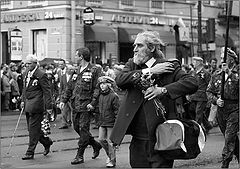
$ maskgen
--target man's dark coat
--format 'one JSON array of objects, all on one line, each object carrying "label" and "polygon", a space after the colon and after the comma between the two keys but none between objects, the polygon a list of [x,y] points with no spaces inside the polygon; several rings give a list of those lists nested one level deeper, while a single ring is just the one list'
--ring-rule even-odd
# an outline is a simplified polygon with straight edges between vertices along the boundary
[{"label": "man's dark coat", "polygon": [[23,97],[23,101],[25,101],[25,112],[32,113],[42,113],[45,111],[45,107],[47,109],[52,109],[51,89],[49,79],[48,81],[47,74],[46,74],[38,68],[37,68],[30,79],[29,83],[26,87],[26,83],[28,71],[24,77],[24,82]]},{"label": "man's dark coat", "polygon": [[[147,101],[144,98],[142,91],[136,87],[136,83],[134,79],[134,73],[143,71],[135,64],[134,64],[132,59],[129,59],[124,68],[122,72],[118,74],[115,80],[117,84],[123,90],[127,89],[127,93],[124,98],[121,105],[110,139],[114,144],[120,144],[125,134],[129,134],[127,130],[136,113],[142,104],[144,109],[149,136],[149,138],[155,140],[155,130],[158,124],[162,121],[161,116],[156,113],[153,100]],[[160,87],[166,87],[168,94],[160,99],[165,108],[167,112],[165,116],[168,119],[176,119],[176,109],[175,100],[187,94],[191,94],[195,92],[198,88],[197,82],[195,78],[187,74],[182,70],[180,65],[178,61],[171,61],[174,63],[175,71],[172,73],[165,73],[161,75],[158,75],[155,82]],[[166,62],[163,60],[157,59],[154,64],[162,62]]]}]

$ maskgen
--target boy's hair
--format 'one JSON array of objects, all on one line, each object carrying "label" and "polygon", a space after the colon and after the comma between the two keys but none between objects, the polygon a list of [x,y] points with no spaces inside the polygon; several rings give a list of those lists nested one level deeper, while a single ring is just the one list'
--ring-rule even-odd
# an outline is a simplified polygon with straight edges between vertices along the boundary
[{"label": "boy's hair", "polygon": [[77,50],[79,58],[82,54],[84,60],[88,62],[90,62],[90,51],[87,47],[83,47],[78,49]]}]

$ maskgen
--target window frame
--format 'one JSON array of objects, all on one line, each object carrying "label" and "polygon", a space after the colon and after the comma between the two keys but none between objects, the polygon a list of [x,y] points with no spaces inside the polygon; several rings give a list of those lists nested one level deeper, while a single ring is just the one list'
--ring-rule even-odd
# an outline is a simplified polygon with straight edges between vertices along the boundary
[{"label": "window frame", "polygon": [[132,4],[134,5],[126,5],[122,4],[122,1],[124,0],[119,0],[119,9],[131,10],[135,9],[135,2],[136,4],[135,0],[132,0]]},{"label": "window frame", "polygon": [[99,7],[103,6],[103,0],[97,0],[101,2],[92,2],[88,0],[85,0],[85,6],[95,7]]},{"label": "window frame", "polygon": [[2,2],[1,2],[0,6],[1,4],[1,9],[13,9],[13,1],[8,1],[11,3],[7,4],[2,4]]},{"label": "window frame", "polygon": [[157,1],[162,3],[162,9],[158,8],[156,8],[152,7],[153,0],[149,0],[149,8],[150,12],[155,13],[164,13],[165,11],[165,1],[159,1],[161,0]]},{"label": "window frame", "polygon": [[47,6],[48,5],[48,1],[47,0],[43,0],[43,1],[36,2],[28,1],[28,5],[26,6]]}]

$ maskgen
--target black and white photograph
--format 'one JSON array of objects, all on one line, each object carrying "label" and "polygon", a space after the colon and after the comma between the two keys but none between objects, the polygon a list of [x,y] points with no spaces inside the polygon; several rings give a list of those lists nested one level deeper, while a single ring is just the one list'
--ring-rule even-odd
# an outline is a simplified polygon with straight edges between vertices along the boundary
[{"label": "black and white photograph", "polygon": [[0,169],[32,168],[37,169],[114,168],[166,168],[211,169],[226,168],[235,169],[239,168],[239,58],[240,51],[239,21],[239,0],[233,0],[56,0],[1,0],[0,52],[1,76],[0,151]]}]

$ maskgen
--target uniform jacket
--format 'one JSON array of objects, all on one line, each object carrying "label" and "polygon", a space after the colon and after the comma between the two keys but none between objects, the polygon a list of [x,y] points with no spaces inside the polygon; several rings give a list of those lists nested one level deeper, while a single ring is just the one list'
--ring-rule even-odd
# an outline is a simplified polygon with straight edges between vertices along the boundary
[{"label": "uniform jacket", "polygon": [[37,68],[30,79],[29,83],[26,87],[26,85],[28,70],[24,76],[24,86],[23,91],[22,98],[25,103],[25,112],[34,113],[40,113],[44,112],[45,108],[48,109],[52,109],[52,102],[51,95],[52,97],[50,83],[48,79],[47,74],[42,71],[38,68]]},{"label": "uniform jacket", "polygon": [[99,119],[99,124],[100,126],[109,127],[113,127],[118,112],[119,106],[119,98],[117,94],[111,90],[109,90],[105,93],[101,93],[99,97],[99,110],[100,114]]},{"label": "uniform jacket", "polygon": [[[121,105],[112,133],[110,137],[113,143],[120,144],[125,134],[128,134],[127,130],[136,113],[141,105],[143,104],[143,108],[145,113],[147,127],[150,138],[155,138],[155,130],[157,126],[163,119],[156,113],[154,106],[153,100],[148,101],[144,100],[144,96],[141,90],[138,89],[135,85],[134,79],[133,75],[137,72],[141,72],[141,68],[134,64],[132,58],[131,58],[126,64],[122,72],[119,73],[116,77],[116,82],[119,87],[128,91],[124,98]],[[176,119],[176,110],[175,99],[179,98],[184,95],[194,93],[198,87],[196,79],[192,76],[185,73],[181,68],[179,62],[174,62],[175,70],[173,73],[167,73],[157,76],[156,83],[161,87],[166,87],[168,91],[168,95],[161,98],[160,99],[162,103],[166,110],[166,119]],[[153,64],[163,62],[166,60],[158,60]]]},{"label": "uniform jacket", "polygon": [[[239,101],[239,71],[236,67],[236,69],[232,70],[225,81],[224,88],[224,100],[226,100],[230,102],[234,102],[238,103]],[[219,98],[221,94],[222,78],[222,71],[220,70],[214,74],[211,79],[207,88],[207,92],[208,98],[211,102],[212,103],[216,105],[216,102],[218,98]]]},{"label": "uniform jacket", "polygon": [[97,67],[89,63],[87,67],[80,73],[74,74],[73,75],[71,79],[67,85],[66,90],[62,98],[62,102],[66,103],[70,101],[72,107],[75,111],[79,112],[83,112],[88,111],[86,105],[90,104],[94,107],[96,107],[97,101],[99,94],[99,89],[95,86],[97,86],[98,78],[100,75],[100,73]]},{"label": "uniform jacket", "polygon": [[208,101],[206,91],[208,85],[211,77],[210,73],[205,69],[203,67],[199,72],[193,71],[191,72],[192,76],[196,77],[196,78],[198,82],[198,87],[199,85],[197,92],[196,92],[190,96],[191,100],[196,101]]}]

